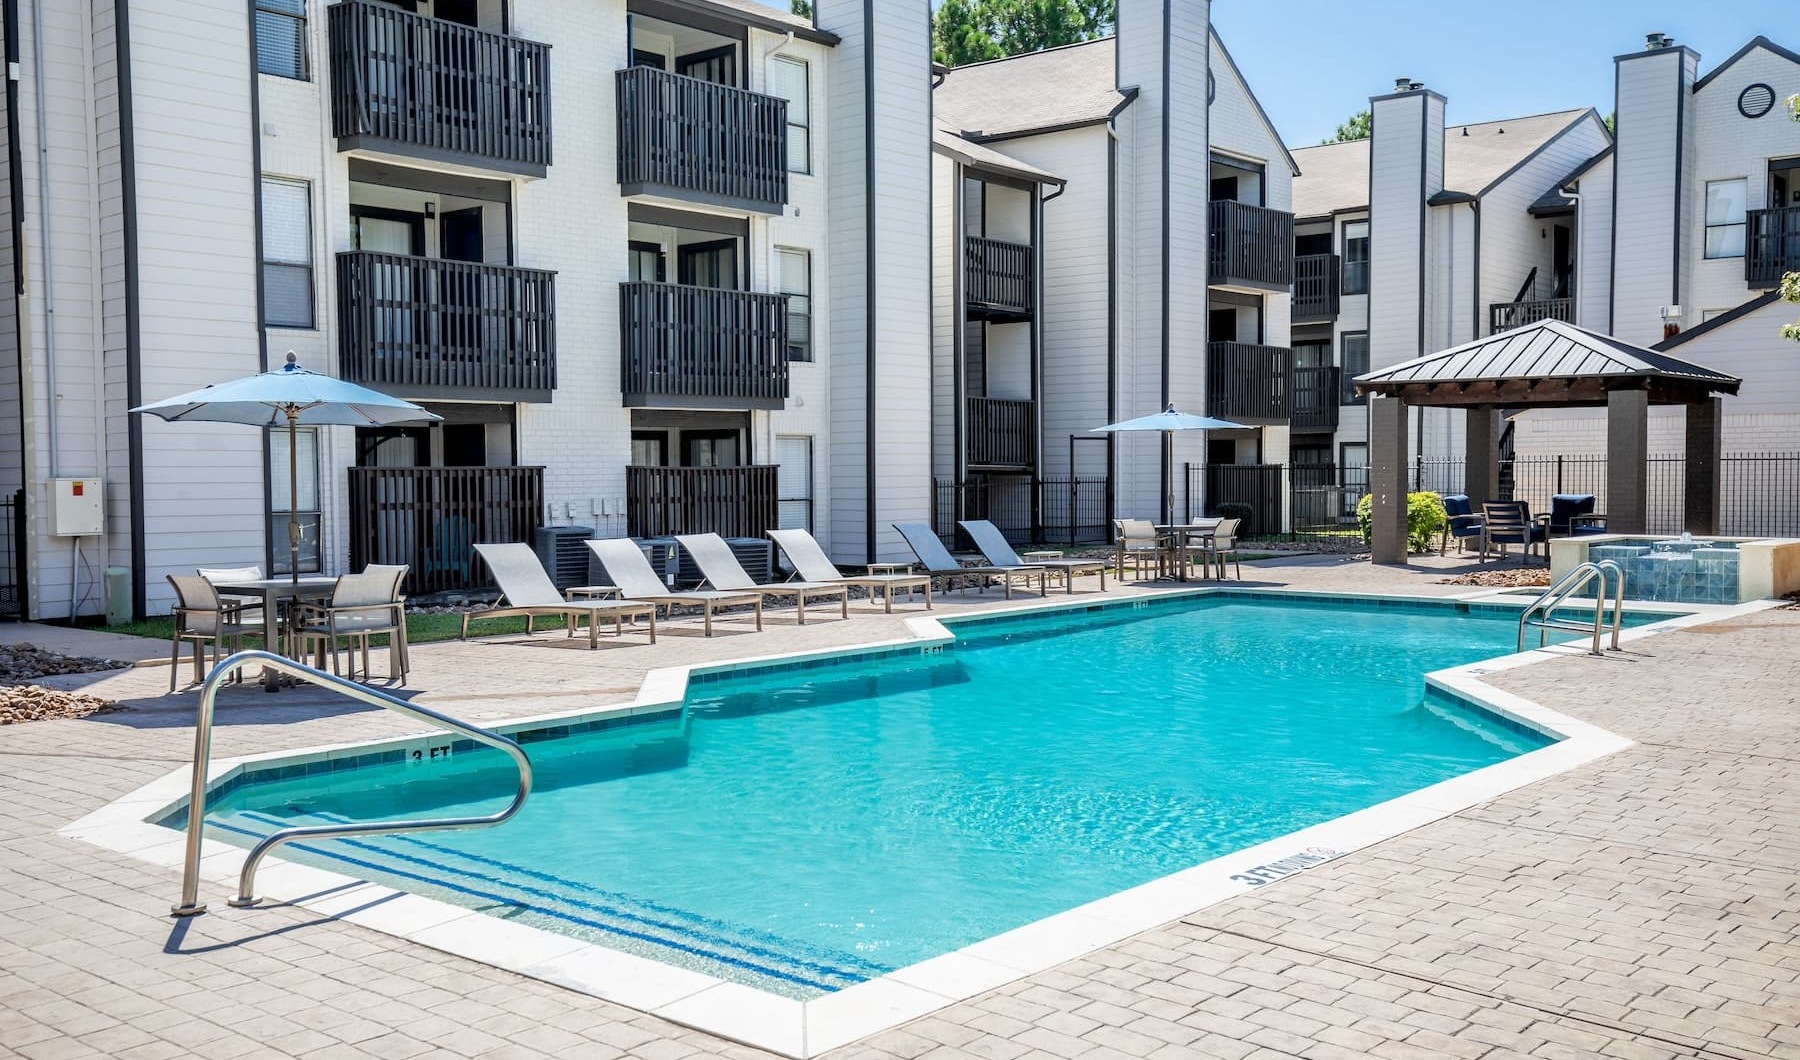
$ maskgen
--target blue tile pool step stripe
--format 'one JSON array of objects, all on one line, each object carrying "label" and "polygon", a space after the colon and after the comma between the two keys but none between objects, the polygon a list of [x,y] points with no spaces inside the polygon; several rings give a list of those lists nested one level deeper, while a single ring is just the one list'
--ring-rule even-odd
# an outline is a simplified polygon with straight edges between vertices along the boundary
[{"label": "blue tile pool step stripe", "polygon": [[[599,892],[549,874],[410,837],[389,836],[383,842],[405,844],[426,856],[416,856],[361,840],[333,840],[334,846],[353,849],[355,854],[311,844],[294,844],[298,850],[381,877],[411,880],[461,896],[529,912],[593,931],[601,937],[653,948],[676,957],[698,958],[811,990],[829,992],[879,976],[890,969],[850,953],[808,954],[806,948],[769,933],[757,932],[616,892]],[[347,819],[330,814],[298,815],[286,820],[248,811],[239,818],[267,828],[267,832],[227,822],[209,821],[209,826],[257,839],[278,828],[307,823],[342,823]],[[481,868],[451,864],[459,860]]]}]

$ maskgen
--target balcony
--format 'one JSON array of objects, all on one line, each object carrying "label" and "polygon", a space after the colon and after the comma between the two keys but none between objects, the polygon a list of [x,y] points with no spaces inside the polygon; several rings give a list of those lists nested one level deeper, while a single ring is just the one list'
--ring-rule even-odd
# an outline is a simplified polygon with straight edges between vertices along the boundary
[{"label": "balcony", "polygon": [[970,317],[1000,321],[1030,320],[1035,304],[1034,249],[1027,245],[969,235],[965,243],[965,302]]},{"label": "balcony", "polygon": [[410,399],[456,398],[496,401],[549,401],[556,384],[554,277],[553,272],[356,250],[337,255],[340,377]]},{"label": "balcony", "polygon": [[1554,298],[1494,304],[1490,304],[1490,335],[1549,319],[1573,323],[1574,312],[1572,298]]},{"label": "balcony", "polygon": [[1340,257],[1334,254],[1296,256],[1294,260],[1294,290],[1291,315],[1294,324],[1331,322],[1339,315],[1340,300]]},{"label": "balcony", "polygon": [[1329,366],[1295,367],[1293,375],[1293,400],[1290,426],[1293,431],[1335,431],[1339,423],[1341,388],[1341,369]]},{"label": "balcony", "polygon": [[543,468],[539,467],[349,467],[350,568],[361,569],[369,563],[407,565],[406,595],[468,589],[488,582],[476,576],[475,542],[530,542],[543,517]]},{"label": "balcony", "polygon": [[787,296],[656,282],[628,282],[621,285],[621,388],[626,406],[736,410],[781,408],[787,398],[789,377]]},{"label": "balcony", "polygon": [[618,142],[618,178],[624,196],[653,195],[771,214],[782,212],[788,196],[786,100],[645,66],[617,70]]},{"label": "balcony", "polygon": [[327,8],[330,56],[333,127],[340,151],[363,150],[466,165],[518,175],[544,177],[551,158],[549,46],[412,13],[374,0],[345,0]]},{"label": "balcony", "polygon": [[777,526],[778,468],[772,464],[723,467],[687,467],[627,466],[626,471],[627,535],[634,538],[661,537],[678,534],[711,532],[727,538],[760,538]]},{"label": "balcony", "polygon": [[1800,207],[1747,211],[1745,259],[1747,284],[1752,287],[1767,288],[1778,286],[1786,272],[1800,271]]},{"label": "balcony", "polygon": [[1035,402],[1024,400],[971,397],[966,400],[967,466],[977,470],[1030,470],[1035,464]]},{"label": "balcony", "polygon": [[1294,284],[1294,223],[1293,214],[1221,199],[1210,204],[1209,235],[1209,283],[1218,286],[1239,286],[1262,290],[1283,290]]},{"label": "balcony", "polygon": [[1291,397],[1294,378],[1294,358],[1292,349],[1235,342],[1213,342],[1208,345],[1207,372],[1207,415],[1252,425],[1287,424],[1291,417]]}]

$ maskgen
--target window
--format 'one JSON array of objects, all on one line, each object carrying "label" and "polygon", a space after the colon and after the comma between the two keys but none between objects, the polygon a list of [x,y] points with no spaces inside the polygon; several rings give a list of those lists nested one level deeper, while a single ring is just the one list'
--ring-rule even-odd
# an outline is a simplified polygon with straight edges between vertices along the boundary
[{"label": "window", "polygon": [[812,529],[813,440],[811,436],[776,436],[774,449],[778,471],[778,521],[780,529]]},{"label": "window", "polygon": [[770,72],[771,94],[786,100],[788,138],[787,153],[787,169],[793,173],[810,173],[810,112],[809,71],[806,62],[779,55],[771,61]]},{"label": "window", "polygon": [[1747,201],[1747,178],[1737,178],[1732,180],[1710,181],[1705,184],[1706,200],[1705,258],[1709,259],[1744,257]]},{"label": "window", "polygon": [[302,80],[308,79],[306,40],[307,34],[306,0],[254,0],[257,69],[260,73]]},{"label": "window", "polygon": [[[300,534],[299,573],[318,573],[320,569],[320,542],[321,514],[318,474],[318,432],[316,428],[301,428],[293,433],[296,476],[291,480],[289,474],[290,432],[284,427],[269,432],[269,476],[270,486],[268,524],[271,570],[274,575],[292,574],[289,540],[290,505],[297,492],[297,506],[293,508]],[[293,491],[291,483],[297,483],[298,491]]]},{"label": "window", "polygon": [[787,295],[788,331],[787,347],[789,360],[803,362],[813,360],[812,341],[812,321],[810,303],[810,253],[804,250],[777,247],[778,267],[778,293]]},{"label": "window", "polygon": [[1342,403],[1347,404],[1362,404],[1367,400],[1354,394],[1353,377],[1369,372],[1369,341],[1367,332],[1345,332],[1341,338],[1341,367]]},{"label": "window", "polygon": [[263,324],[274,327],[314,328],[310,205],[310,188],[305,182],[264,177],[261,183],[261,214],[263,230]]},{"label": "window", "polygon": [[1369,221],[1354,221],[1345,223],[1343,231],[1344,248],[1342,293],[1346,295],[1355,294],[1367,294],[1369,290]]}]

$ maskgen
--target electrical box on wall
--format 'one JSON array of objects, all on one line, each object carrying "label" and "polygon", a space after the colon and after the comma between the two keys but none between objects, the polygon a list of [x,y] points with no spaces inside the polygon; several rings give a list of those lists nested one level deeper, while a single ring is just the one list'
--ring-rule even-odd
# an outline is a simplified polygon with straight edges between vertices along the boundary
[{"label": "electrical box on wall", "polygon": [[73,537],[98,536],[104,532],[103,480],[96,478],[60,478],[51,480],[50,519],[50,536]]}]

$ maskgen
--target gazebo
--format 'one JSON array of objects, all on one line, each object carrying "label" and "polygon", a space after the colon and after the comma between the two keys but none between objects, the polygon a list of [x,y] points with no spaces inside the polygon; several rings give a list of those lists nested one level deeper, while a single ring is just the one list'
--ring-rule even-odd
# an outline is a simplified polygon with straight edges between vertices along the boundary
[{"label": "gazebo", "polygon": [[1360,376],[1353,380],[1357,394],[1368,395],[1373,562],[1407,562],[1406,506],[1408,441],[1407,410],[1410,406],[1461,408],[1466,411],[1465,492],[1478,504],[1499,494],[1496,416],[1501,410],[1577,407],[1607,408],[1607,469],[1605,511],[1610,532],[1646,533],[1649,406],[1678,404],[1686,408],[1685,526],[1696,533],[1716,533],[1719,519],[1719,473],[1721,450],[1720,394],[1736,395],[1741,379],[1557,320],[1545,320]]}]

